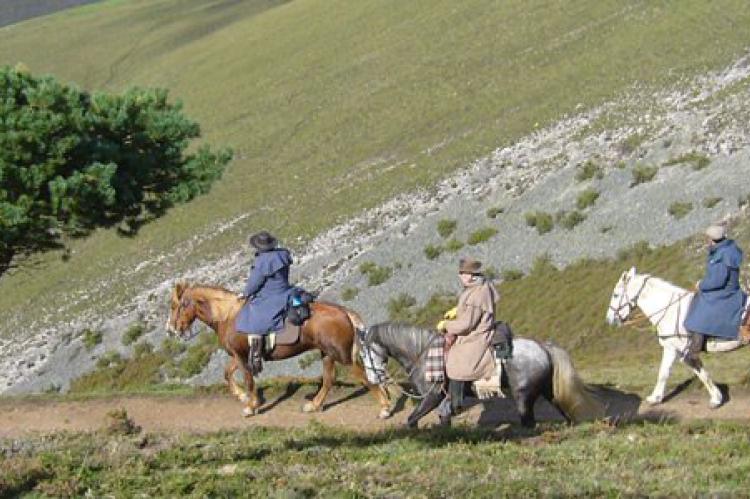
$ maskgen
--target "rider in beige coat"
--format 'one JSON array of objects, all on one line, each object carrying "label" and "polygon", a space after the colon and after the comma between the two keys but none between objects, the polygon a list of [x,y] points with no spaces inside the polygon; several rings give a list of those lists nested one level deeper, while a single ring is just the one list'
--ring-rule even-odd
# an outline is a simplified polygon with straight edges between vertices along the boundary
[{"label": "rider in beige coat", "polygon": [[[459,264],[459,276],[464,288],[459,298],[456,319],[442,322],[440,327],[446,336],[446,342],[452,345],[447,353],[446,370],[448,378],[455,381],[473,381],[494,375],[495,363],[490,346],[495,316],[495,302],[499,299],[499,294],[491,282],[485,279],[481,272],[481,262],[470,259],[462,259]],[[456,392],[464,390],[462,384],[454,383],[450,390],[454,408],[460,405],[460,395]]]}]

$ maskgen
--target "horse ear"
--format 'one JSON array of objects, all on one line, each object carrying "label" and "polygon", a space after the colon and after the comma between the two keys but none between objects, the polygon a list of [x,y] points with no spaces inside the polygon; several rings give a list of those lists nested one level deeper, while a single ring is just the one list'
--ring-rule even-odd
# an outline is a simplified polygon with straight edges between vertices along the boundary
[{"label": "horse ear", "polygon": [[187,289],[189,285],[188,285],[187,281],[183,280],[179,280],[175,285],[174,292],[178,300],[179,299],[180,299],[185,290]]},{"label": "horse ear", "polygon": [[628,277],[631,279],[635,277],[637,272],[635,266],[632,266],[628,272]]}]

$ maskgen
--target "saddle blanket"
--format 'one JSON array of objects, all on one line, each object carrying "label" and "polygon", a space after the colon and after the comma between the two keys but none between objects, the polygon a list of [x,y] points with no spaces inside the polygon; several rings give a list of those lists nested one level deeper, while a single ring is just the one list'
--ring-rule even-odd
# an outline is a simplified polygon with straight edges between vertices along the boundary
[{"label": "saddle blanket", "polygon": [[264,343],[263,347],[264,355],[269,355],[277,345],[291,345],[295,344],[300,340],[301,332],[301,326],[296,325],[286,319],[283,329],[274,333],[270,333],[264,337]]},{"label": "saddle blanket", "polygon": [[445,337],[441,335],[435,335],[428,347],[425,360],[425,380],[432,383],[441,382],[445,380]]}]

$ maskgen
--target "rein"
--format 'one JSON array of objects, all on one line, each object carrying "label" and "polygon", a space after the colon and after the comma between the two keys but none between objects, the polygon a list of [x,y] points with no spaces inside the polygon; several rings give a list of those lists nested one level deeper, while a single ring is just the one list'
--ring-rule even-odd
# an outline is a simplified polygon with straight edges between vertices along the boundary
[{"label": "rein", "polygon": [[[632,326],[637,325],[646,321],[651,322],[651,319],[672,307],[675,303],[679,303],[682,299],[690,294],[690,291],[685,291],[684,293],[678,294],[676,298],[673,296],[667,304],[661,308],[650,314],[644,314],[643,317],[631,320],[623,320],[623,323],[628,326]],[[651,276],[649,276],[644,279],[640,288],[632,300],[627,297],[627,288],[626,286],[623,295],[627,300],[624,305],[622,304],[617,308],[610,306],[611,311],[612,309],[620,318],[620,311],[628,304],[632,309],[638,306],[638,300],[647,283]],[[682,336],[678,333],[673,335],[657,335],[663,338],[674,336]],[[654,324],[657,326],[661,319]],[[679,320],[679,313],[678,315],[678,322]]]}]

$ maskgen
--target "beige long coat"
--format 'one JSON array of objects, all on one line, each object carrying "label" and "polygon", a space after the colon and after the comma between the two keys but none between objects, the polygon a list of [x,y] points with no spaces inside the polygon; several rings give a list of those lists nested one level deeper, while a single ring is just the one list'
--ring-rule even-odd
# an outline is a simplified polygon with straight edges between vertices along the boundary
[{"label": "beige long coat", "polygon": [[447,353],[446,370],[449,378],[462,381],[470,381],[487,378],[494,374],[495,364],[490,345],[495,313],[495,303],[500,296],[491,282],[481,279],[466,287],[459,298],[456,319],[445,322],[446,335],[456,335],[456,341]]}]

